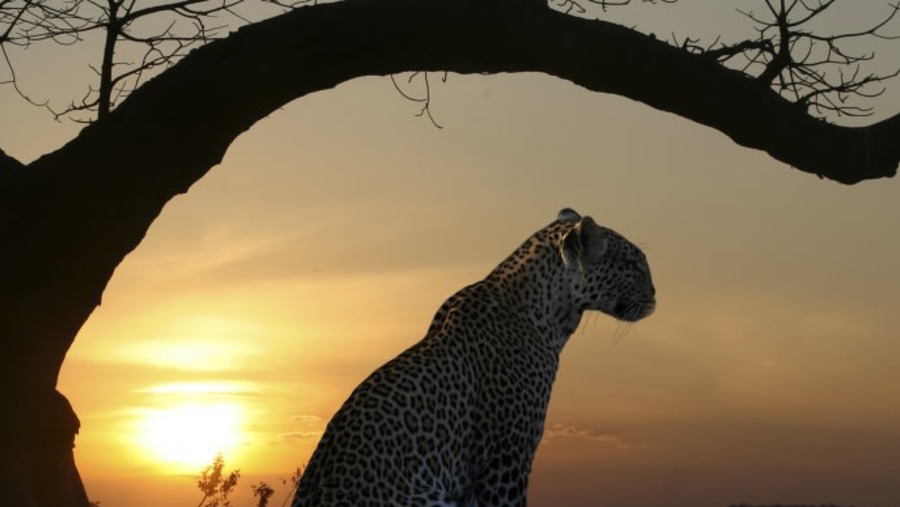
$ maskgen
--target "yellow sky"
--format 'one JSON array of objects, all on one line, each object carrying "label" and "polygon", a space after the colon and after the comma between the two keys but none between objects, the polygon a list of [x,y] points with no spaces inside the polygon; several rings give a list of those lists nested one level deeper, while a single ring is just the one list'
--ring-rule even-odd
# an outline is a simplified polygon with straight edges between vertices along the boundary
[{"label": "yellow sky", "polygon": [[[565,351],[532,481],[533,505],[723,506],[729,503],[837,502],[862,506],[893,506],[900,497],[900,315],[900,234],[900,188],[894,179],[843,187],[790,169],[760,153],[739,148],[717,132],[621,98],[594,94],[542,75],[453,76],[434,90],[434,113],[444,130],[433,128],[381,78],[360,79],[296,102],[264,120],[234,143],[221,166],[166,208],[139,249],[124,261],[69,354],[59,382],[83,420],[76,452],[91,497],[109,507],[195,503],[190,478],[169,476],[198,469],[176,466],[146,449],[146,421],[169,409],[185,417],[158,424],[185,425],[200,408],[240,429],[225,458],[248,474],[289,476],[295,465],[306,462],[325,423],[357,382],[421,336],[440,302],[459,288],[480,278],[561,208],[568,205],[627,236],[646,250],[658,288],[658,311],[616,340],[623,329],[604,316],[588,317]],[[0,109],[21,121],[0,123],[0,147],[26,161],[58,146],[77,131],[71,123],[56,124],[0,88]],[[736,14],[684,4],[636,13],[666,12],[666,16],[638,21],[700,27],[742,22]],[[898,113],[900,82],[877,102],[883,115]],[[897,43],[878,54],[888,67],[900,65]]]}]

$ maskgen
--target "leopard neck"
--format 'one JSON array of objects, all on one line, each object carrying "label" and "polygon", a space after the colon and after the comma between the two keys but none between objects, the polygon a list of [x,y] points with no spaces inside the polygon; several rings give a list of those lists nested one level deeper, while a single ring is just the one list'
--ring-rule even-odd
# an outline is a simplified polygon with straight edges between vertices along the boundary
[{"label": "leopard neck", "polygon": [[577,308],[572,298],[570,270],[565,266],[556,249],[545,241],[537,241],[533,237],[531,241],[525,243],[489,274],[485,281],[495,286],[499,297],[503,300],[505,306],[528,323],[547,345],[559,352],[578,326],[583,312]]}]

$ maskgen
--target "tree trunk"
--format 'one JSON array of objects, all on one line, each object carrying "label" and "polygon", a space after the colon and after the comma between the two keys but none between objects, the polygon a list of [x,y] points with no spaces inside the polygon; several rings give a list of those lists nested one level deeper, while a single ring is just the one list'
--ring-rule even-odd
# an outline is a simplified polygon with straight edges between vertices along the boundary
[{"label": "tree trunk", "polygon": [[48,423],[39,447],[36,461],[38,465],[32,471],[31,484],[34,497],[38,505],[62,507],[89,507],[89,501],[74,460],[73,450],[75,437],[80,427],[80,422],[67,399],[56,390],[52,396],[47,417]]},{"label": "tree trunk", "polygon": [[846,128],[818,121],[747,76],[628,29],[605,22],[580,19],[551,11],[543,0],[348,0],[298,10],[245,28],[196,51],[136,91],[113,112],[86,128],[70,143],[24,167],[0,151],[0,402],[4,414],[0,431],[0,489],[11,506],[34,506],[30,485],[34,476],[47,477],[50,466],[39,445],[48,430],[64,423],[55,393],[58,370],[77,333],[97,304],[116,266],[139,243],[168,200],[187,189],[220,161],[231,141],[261,118],[294,99],[356,77],[414,70],[446,70],[462,73],[538,71],[554,75],[594,91],[619,94],[719,130],[739,144],[763,150],[798,169],[846,183],[895,175],[900,153],[900,115],[868,127]]}]

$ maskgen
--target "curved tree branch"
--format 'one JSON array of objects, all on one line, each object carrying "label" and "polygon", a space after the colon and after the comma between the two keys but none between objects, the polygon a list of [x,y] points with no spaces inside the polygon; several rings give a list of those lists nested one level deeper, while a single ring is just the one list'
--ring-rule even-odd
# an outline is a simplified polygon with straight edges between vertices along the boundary
[{"label": "curved tree branch", "polygon": [[[591,90],[622,95],[722,131],[741,145],[764,150],[796,168],[845,183],[895,175],[898,158],[897,149],[877,143],[884,135],[896,139],[896,119],[858,128],[834,126],[815,119],[743,75],[615,24],[569,17],[545,8],[543,2],[475,1],[353,0],[332,5],[319,5],[241,29],[227,40],[215,42],[191,54],[186,60],[136,93],[119,116],[91,127],[57,156],[68,157],[91,138],[117,132],[130,138],[123,141],[144,151],[154,144],[183,145],[177,153],[202,152],[210,165],[217,163],[233,138],[285,102],[356,77],[419,70],[446,70],[463,73],[540,71],[566,79]],[[149,119],[161,121],[183,107],[196,113],[187,118],[179,114],[179,124],[149,137],[129,134]],[[186,142],[180,134],[199,132],[211,143]]]},{"label": "curved tree branch", "polygon": [[622,95],[719,130],[743,146],[760,149],[798,169],[847,184],[895,175],[900,156],[900,115],[866,127],[852,128],[832,125],[812,117],[759,82],[709,59],[614,24],[577,18],[550,10],[543,0],[348,0],[304,8],[243,28],[227,38],[208,44],[132,93],[118,108],[88,127],[64,147],[35,161],[0,188],[0,235],[5,241],[0,255],[0,383],[11,387],[3,392],[0,406],[18,408],[0,424],[0,486],[12,488],[11,499],[22,495],[16,489],[33,465],[33,450],[62,361],[78,330],[96,306],[116,266],[140,241],[165,204],[176,194],[182,193],[220,161],[231,142],[259,120],[294,99],[360,76],[443,70],[464,73],[540,71],[595,91]]},{"label": "curved tree branch", "polygon": [[22,163],[13,157],[7,154],[0,148],[0,175],[5,174],[12,171],[24,169],[26,167]]}]

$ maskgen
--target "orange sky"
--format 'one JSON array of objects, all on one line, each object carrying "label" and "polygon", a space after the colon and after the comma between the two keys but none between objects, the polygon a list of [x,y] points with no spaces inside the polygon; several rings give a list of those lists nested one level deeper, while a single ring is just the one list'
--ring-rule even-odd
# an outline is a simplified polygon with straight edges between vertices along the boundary
[{"label": "orange sky", "polygon": [[[900,496],[900,314],[900,234],[900,188],[894,179],[845,187],[797,172],[756,152],[737,147],[721,134],[624,99],[591,93],[542,75],[453,76],[434,90],[434,113],[444,130],[433,128],[381,78],[360,79],[300,100],[267,118],[234,143],[221,166],[166,208],[140,247],[121,264],[98,308],[69,353],[59,384],[83,420],[76,455],[91,497],[107,507],[191,504],[198,500],[190,476],[199,466],[168,461],[154,430],[189,426],[211,414],[231,428],[225,460],[249,474],[286,477],[308,458],[326,421],[358,382],[422,335],[434,311],[453,291],[484,276],[522,241],[567,205],[622,233],[645,248],[658,289],[658,312],[627,330],[603,316],[589,316],[566,348],[532,481],[531,505],[722,506],[732,503],[842,503],[865,507],[895,506]],[[0,87],[0,108],[17,122],[0,122],[0,147],[26,161],[60,145],[78,130],[70,123],[56,124]],[[631,9],[626,22],[656,31],[669,24],[707,34],[743,23],[731,9],[684,5]],[[900,82],[876,103],[882,116],[898,113]],[[34,86],[43,90],[55,71],[28,60]],[[897,42],[877,54],[886,67],[900,66]],[[875,20],[884,10],[879,1],[853,14]],[[51,93],[77,95],[80,90],[60,89]],[[198,436],[177,446],[201,445]]]}]

